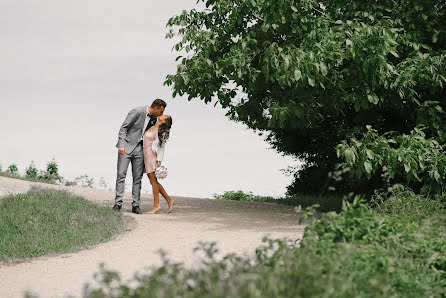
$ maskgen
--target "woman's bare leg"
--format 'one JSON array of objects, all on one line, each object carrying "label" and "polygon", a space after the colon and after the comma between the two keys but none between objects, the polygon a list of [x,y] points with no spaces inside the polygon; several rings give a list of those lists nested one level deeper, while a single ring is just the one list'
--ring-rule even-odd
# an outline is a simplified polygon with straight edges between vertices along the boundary
[{"label": "woman's bare leg", "polygon": [[150,212],[148,213],[155,213],[162,209],[161,208],[159,201],[160,186],[154,173],[148,173],[148,177],[150,182],[152,186],[154,202],[154,206]]},{"label": "woman's bare leg", "polygon": [[164,197],[168,204],[168,213],[170,213],[171,212],[176,201],[169,196],[164,189],[162,185],[158,182],[159,188],[159,190],[162,196]]}]

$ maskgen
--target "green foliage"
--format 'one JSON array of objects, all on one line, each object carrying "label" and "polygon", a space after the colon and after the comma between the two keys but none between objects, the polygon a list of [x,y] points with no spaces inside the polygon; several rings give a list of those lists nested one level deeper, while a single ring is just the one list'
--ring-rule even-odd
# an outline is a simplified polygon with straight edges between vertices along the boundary
[{"label": "green foliage", "polygon": [[[217,250],[215,243],[201,243],[197,250],[202,256],[202,266],[197,269],[190,269],[179,263],[173,263],[162,253],[163,264],[147,273],[138,275],[135,279],[136,287],[131,288],[121,281],[118,273],[101,268],[101,272],[96,277],[101,286],[98,288],[86,287],[85,296],[90,297],[437,297],[441,297],[446,291],[446,240],[444,236],[446,231],[446,215],[444,203],[440,200],[432,200],[416,195],[406,188],[396,187],[387,194],[377,193],[376,198],[377,209],[373,210],[358,196],[350,203],[344,203],[342,212],[338,214],[331,212],[314,221],[306,227],[304,238],[300,243],[288,240],[275,240],[264,238],[264,244],[256,249],[256,256],[254,260],[234,254],[227,255],[220,260],[215,257]],[[406,201],[410,202],[411,210],[418,210],[406,216],[407,208],[403,206]]]},{"label": "green foliage", "polygon": [[126,223],[122,215],[113,211],[109,208],[96,205],[82,198],[62,191],[37,189],[33,188],[27,194],[11,195],[2,198],[0,205],[0,261],[13,261],[50,254],[73,252],[95,244],[109,240],[117,234],[124,231]]},{"label": "green foliage", "polygon": [[413,181],[428,186],[440,193],[444,188],[446,181],[446,156],[441,145],[433,138],[427,138],[422,126],[417,127],[407,135],[397,135],[393,136],[390,132],[380,136],[377,131],[368,126],[367,131],[360,140],[353,138],[348,142],[344,141],[337,146],[337,155],[345,159],[344,163],[339,166],[352,169],[350,173],[358,178],[366,177],[369,179],[373,174],[385,172],[389,175],[390,181],[404,181],[408,184]]},{"label": "green foliage", "polygon": [[439,196],[435,199],[428,199],[424,197],[418,196],[410,189],[400,184],[396,184],[389,188],[386,193],[378,192],[374,195],[371,206],[380,214],[397,215],[403,215],[407,220],[420,223],[433,215],[444,211],[446,204],[446,195]]},{"label": "green foliage", "polygon": [[30,179],[36,179],[38,176],[38,171],[33,162],[31,162],[31,163],[25,171],[25,178]]},{"label": "green foliage", "polygon": [[48,162],[47,166],[46,171],[40,171],[40,173],[38,177],[40,180],[44,180],[49,182],[52,183],[60,182],[64,179],[59,175],[58,169],[59,171],[57,162],[54,159],[49,162]]},{"label": "green foliage", "polygon": [[277,198],[269,196],[263,196],[255,195],[251,192],[245,193],[239,190],[240,191],[226,191],[222,194],[214,194],[214,198],[220,200],[234,200],[238,201],[259,202],[265,202],[276,203],[294,206],[300,206],[300,208],[306,208],[317,204],[318,206],[317,210],[322,212],[337,211],[341,211],[342,201],[342,197],[333,195],[315,195],[299,194],[295,194],[291,196],[281,197]]},{"label": "green foliage", "polygon": [[[446,288],[446,239],[444,235],[446,231],[446,208],[444,202],[415,195],[412,191],[398,185],[387,194],[380,194],[376,195],[377,210],[373,210],[367,205],[358,200],[352,204],[346,204],[340,214],[326,213],[319,221],[315,221],[307,227],[305,237],[301,244],[304,247],[318,241],[330,243],[348,243],[361,246],[370,246],[385,252],[394,259],[390,265],[407,264],[409,260],[413,261],[413,265],[429,268],[430,275],[434,277],[434,281],[442,281],[441,286]],[[400,278],[407,277],[408,272],[400,271]],[[379,263],[375,265],[383,265]]]},{"label": "green foliage", "polygon": [[222,200],[227,200],[246,201],[273,201],[278,200],[273,197],[269,196],[263,196],[255,195],[251,192],[246,193],[240,190],[238,191],[226,191],[222,194],[221,195],[215,194],[213,195],[215,199]]},{"label": "green foliage", "polygon": [[[72,181],[68,181],[63,178],[59,173],[59,167],[56,161],[53,159],[47,163],[46,170],[38,170],[32,161],[25,171],[25,176],[19,175],[18,170],[16,164],[11,165],[6,172],[2,172],[0,166],[0,176],[3,176],[31,181],[47,183],[52,184],[59,184],[67,186],[78,186],[91,188],[95,188],[95,183],[94,178],[90,177],[85,174],[77,177]],[[108,188],[108,184],[102,176],[99,182],[99,187],[104,189]]]},{"label": "green foliage", "polygon": [[9,173],[13,175],[17,175],[18,173],[18,168],[16,164],[14,163],[10,165],[7,170],[8,172]]},{"label": "green foliage", "polygon": [[54,184],[58,183],[60,184],[64,181],[63,177],[59,175],[57,162],[54,159],[47,163],[46,171],[41,170],[39,171],[35,166],[32,161],[25,171],[25,175],[19,175],[17,165],[13,164],[9,166],[7,171],[2,172],[0,168],[0,176],[3,176],[25,180],[41,182],[45,183]]},{"label": "green foliage", "polygon": [[[343,140],[360,137],[366,131],[365,126],[370,125],[382,134],[392,131],[400,135],[407,134],[419,124],[436,128],[436,135],[428,134],[442,144],[444,140],[443,125],[445,116],[440,117],[435,125],[429,124],[434,107],[426,103],[438,101],[437,109],[445,109],[446,59],[446,3],[440,0],[421,0],[409,1],[394,0],[375,2],[354,0],[346,3],[341,1],[283,0],[279,1],[243,0],[198,0],[206,5],[206,9],[186,11],[168,21],[168,39],[179,35],[179,41],[174,47],[179,53],[176,73],[167,76],[165,83],[173,87],[173,95],[186,95],[189,100],[197,98],[207,103],[214,102],[227,109],[227,114],[232,120],[242,122],[252,129],[265,135],[267,140],[280,152],[297,157],[307,163],[295,175],[295,184],[289,188],[289,194],[297,192],[319,192],[327,183],[327,175],[339,161],[334,148]],[[341,181],[352,190],[381,181]]]}]

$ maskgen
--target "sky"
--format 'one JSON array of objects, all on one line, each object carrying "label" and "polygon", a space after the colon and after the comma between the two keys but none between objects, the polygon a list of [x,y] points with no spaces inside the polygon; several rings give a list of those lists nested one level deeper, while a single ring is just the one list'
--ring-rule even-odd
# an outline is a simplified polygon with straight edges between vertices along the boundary
[{"label": "sky", "polygon": [[[156,98],[163,98],[167,103],[165,114],[171,115],[173,120],[171,135],[167,144],[163,163],[169,171],[168,177],[160,182],[170,195],[207,197],[230,190],[241,190],[261,195],[283,196],[291,179],[280,170],[299,164],[296,160],[277,153],[259,136],[240,123],[234,123],[225,117],[225,111],[218,106],[208,105],[197,99],[190,101],[180,97],[172,98],[171,87],[163,86],[166,75],[176,71],[175,53],[172,49],[174,41],[165,39],[167,20],[185,9],[197,8],[196,0],[148,1],[86,0],[1,0],[0,5],[0,162],[4,169],[15,162],[22,174],[31,161],[42,170],[53,157],[59,165],[60,174],[68,181],[85,174],[98,180],[104,178],[109,188],[114,189],[117,155],[116,143],[118,131],[128,112],[135,107],[149,104]],[[143,193],[151,193],[148,178],[143,178]],[[126,185],[131,186],[130,166]]]}]

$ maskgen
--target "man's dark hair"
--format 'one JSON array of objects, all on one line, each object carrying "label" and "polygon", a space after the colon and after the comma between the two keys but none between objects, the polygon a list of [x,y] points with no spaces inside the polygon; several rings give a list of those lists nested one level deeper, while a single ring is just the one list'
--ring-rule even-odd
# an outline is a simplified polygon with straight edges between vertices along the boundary
[{"label": "man's dark hair", "polygon": [[159,108],[163,107],[166,108],[166,102],[161,99],[155,99],[151,105],[151,108]]}]

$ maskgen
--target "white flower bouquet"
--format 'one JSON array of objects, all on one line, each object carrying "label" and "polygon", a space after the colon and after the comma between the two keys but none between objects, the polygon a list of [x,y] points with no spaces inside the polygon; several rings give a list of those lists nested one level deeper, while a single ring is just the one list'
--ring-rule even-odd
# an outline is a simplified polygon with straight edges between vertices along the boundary
[{"label": "white flower bouquet", "polygon": [[155,168],[155,176],[159,179],[164,179],[167,175],[168,171],[166,170],[168,169],[163,166],[162,166]]}]

